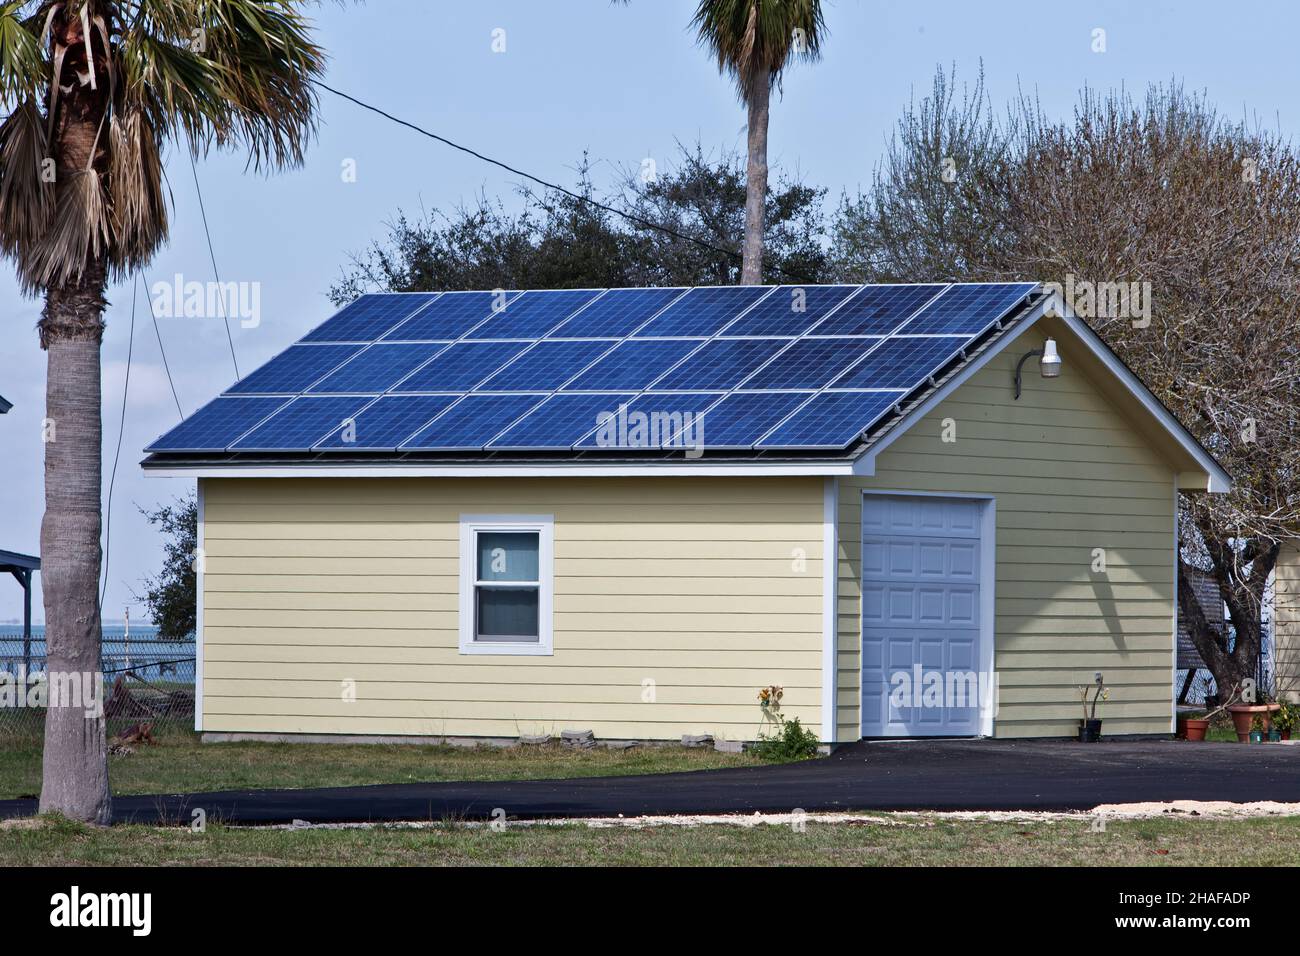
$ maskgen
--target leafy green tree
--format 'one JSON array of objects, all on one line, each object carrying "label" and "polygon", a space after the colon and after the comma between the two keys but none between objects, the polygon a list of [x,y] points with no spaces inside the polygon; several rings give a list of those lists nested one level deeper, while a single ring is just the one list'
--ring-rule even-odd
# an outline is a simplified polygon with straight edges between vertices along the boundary
[{"label": "leafy green tree", "polygon": [[[211,148],[246,148],[255,169],[296,166],[314,129],[316,100],[312,80],[323,72],[324,55],[313,43],[298,4],[284,0],[14,0],[0,4],[0,99],[7,115],[0,127],[0,250],[14,262],[22,288],[45,299],[38,337],[47,354],[46,504],[41,536],[42,572],[49,669],[69,673],[95,673],[100,668],[101,400],[100,354],[107,282],[145,265],[168,236],[162,153],[173,142],[200,156]],[[72,702],[47,709],[40,809],[83,821],[108,822],[110,805],[103,720],[86,720],[83,707]]]},{"label": "leafy green tree", "polygon": [[148,510],[140,509],[148,521],[165,536],[163,565],[159,573],[144,580],[145,594],[137,596],[146,606],[160,638],[175,641],[193,640],[196,630],[196,569],[201,557],[198,553],[197,534],[197,498],[192,494],[186,498]]},{"label": "leafy green tree", "polygon": [[[744,231],[745,178],[740,158],[730,153],[711,158],[699,146],[681,150],[678,162],[669,170],[647,177],[638,170],[621,170],[610,193],[597,195],[586,159],[579,165],[578,199],[559,191],[522,191],[522,211],[509,214],[501,200],[481,197],[475,205],[413,218],[399,212],[389,224],[389,236],[354,256],[328,294],[335,305],[344,303],[367,291],[430,291],[502,288],[584,288],[734,284],[738,274],[736,256]],[[807,282],[823,281],[829,272],[822,190],[778,174],[765,215],[768,254],[772,269]],[[636,218],[629,219],[603,208],[591,199]]]}]

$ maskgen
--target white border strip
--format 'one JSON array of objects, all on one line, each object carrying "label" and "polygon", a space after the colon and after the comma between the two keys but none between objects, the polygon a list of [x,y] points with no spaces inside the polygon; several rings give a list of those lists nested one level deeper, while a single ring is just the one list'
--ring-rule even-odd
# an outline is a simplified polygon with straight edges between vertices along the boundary
[{"label": "white border strip", "polygon": [[854,465],[851,460],[829,462],[746,462],[729,465],[721,463],[698,465],[685,463],[633,465],[614,463],[555,463],[528,465],[493,465],[485,463],[437,465],[384,464],[371,466],[301,465],[210,465],[145,467],[145,474],[166,477],[205,478],[377,478],[428,477],[582,477],[616,476],[625,477],[670,476],[690,477],[709,476],[828,476],[854,474]]},{"label": "white border strip", "polygon": [[205,572],[206,555],[205,550],[205,503],[203,482],[201,477],[196,483],[197,516],[196,559],[195,673],[194,730],[200,733],[203,729],[203,704],[204,698],[203,675],[204,644],[203,635]]},{"label": "white border strip", "polygon": [[823,637],[822,662],[822,706],[821,739],[822,743],[835,743],[837,738],[837,662],[838,646],[837,627],[838,605],[837,585],[838,575],[838,478],[829,476],[824,479],[823,504]]}]

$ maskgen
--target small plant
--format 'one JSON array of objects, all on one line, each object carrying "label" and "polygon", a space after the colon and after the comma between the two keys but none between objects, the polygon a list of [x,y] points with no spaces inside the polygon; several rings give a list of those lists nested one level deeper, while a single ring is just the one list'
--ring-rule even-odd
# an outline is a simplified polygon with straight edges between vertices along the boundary
[{"label": "small plant", "polygon": [[1280,701],[1278,710],[1272,714],[1272,726],[1282,732],[1289,732],[1294,730],[1300,721],[1300,705],[1286,701]]},{"label": "small plant", "polygon": [[803,728],[798,717],[787,720],[777,713],[778,731],[772,735],[760,734],[758,741],[752,746],[752,752],[762,760],[774,762],[785,762],[808,759],[816,756],[820,741],[815,733],[810,730]]},{"label": "small plant", "polygon": [[[1104,687],[1102,675],[1099,671],[1095,676],[1094,686],[1084,685],[1077,688],[1078,693],[1083,707],[1083,717],[1084,721],[1097,719],[1097,709],[1099,700],[1108,699],[1108,688]],[[1088,698],[1091,692],[1092,700],[1090,706]]]}]

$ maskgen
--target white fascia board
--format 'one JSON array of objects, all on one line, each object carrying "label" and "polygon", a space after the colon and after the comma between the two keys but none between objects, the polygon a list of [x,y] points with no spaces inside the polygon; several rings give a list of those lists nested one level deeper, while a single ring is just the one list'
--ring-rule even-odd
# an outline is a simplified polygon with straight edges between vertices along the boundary
[{"label": "white fascia board", "polygon": [[143,468],[145,474],[166,477],[201,478],[378,478],[427,477],[465,478],[498,477],[622,477],[829,476],[853,474],[853,462],[799,462],[637,465],[584,463],[580,464],[557,463],[528,465],[452,464],[445,465],[388,463],[373,466],[291,465],[176,465]]},{"label": "white fascia board", "polygon": [[964,366],[919,405],[907,413],[904,419],[894,424],[888,433],[866,451],[854,464],[854,475],[874,477],[876,457],[939,404],[945,400],[958,388],[983,368],[1045,314],[1053,300],[1048,298],[1033,308],[986,350]]}]

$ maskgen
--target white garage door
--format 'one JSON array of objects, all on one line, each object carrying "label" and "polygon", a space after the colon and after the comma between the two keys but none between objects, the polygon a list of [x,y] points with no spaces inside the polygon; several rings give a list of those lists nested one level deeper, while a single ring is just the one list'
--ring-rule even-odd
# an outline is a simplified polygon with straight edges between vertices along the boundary
[{"label": "white garage door", "polygon": [[862,734],[867,737],[976,735],[980,733],[979,682],[980,654],[981,509],[987,505],[979,500],[865,495],[863,504],[862,575]]}]

